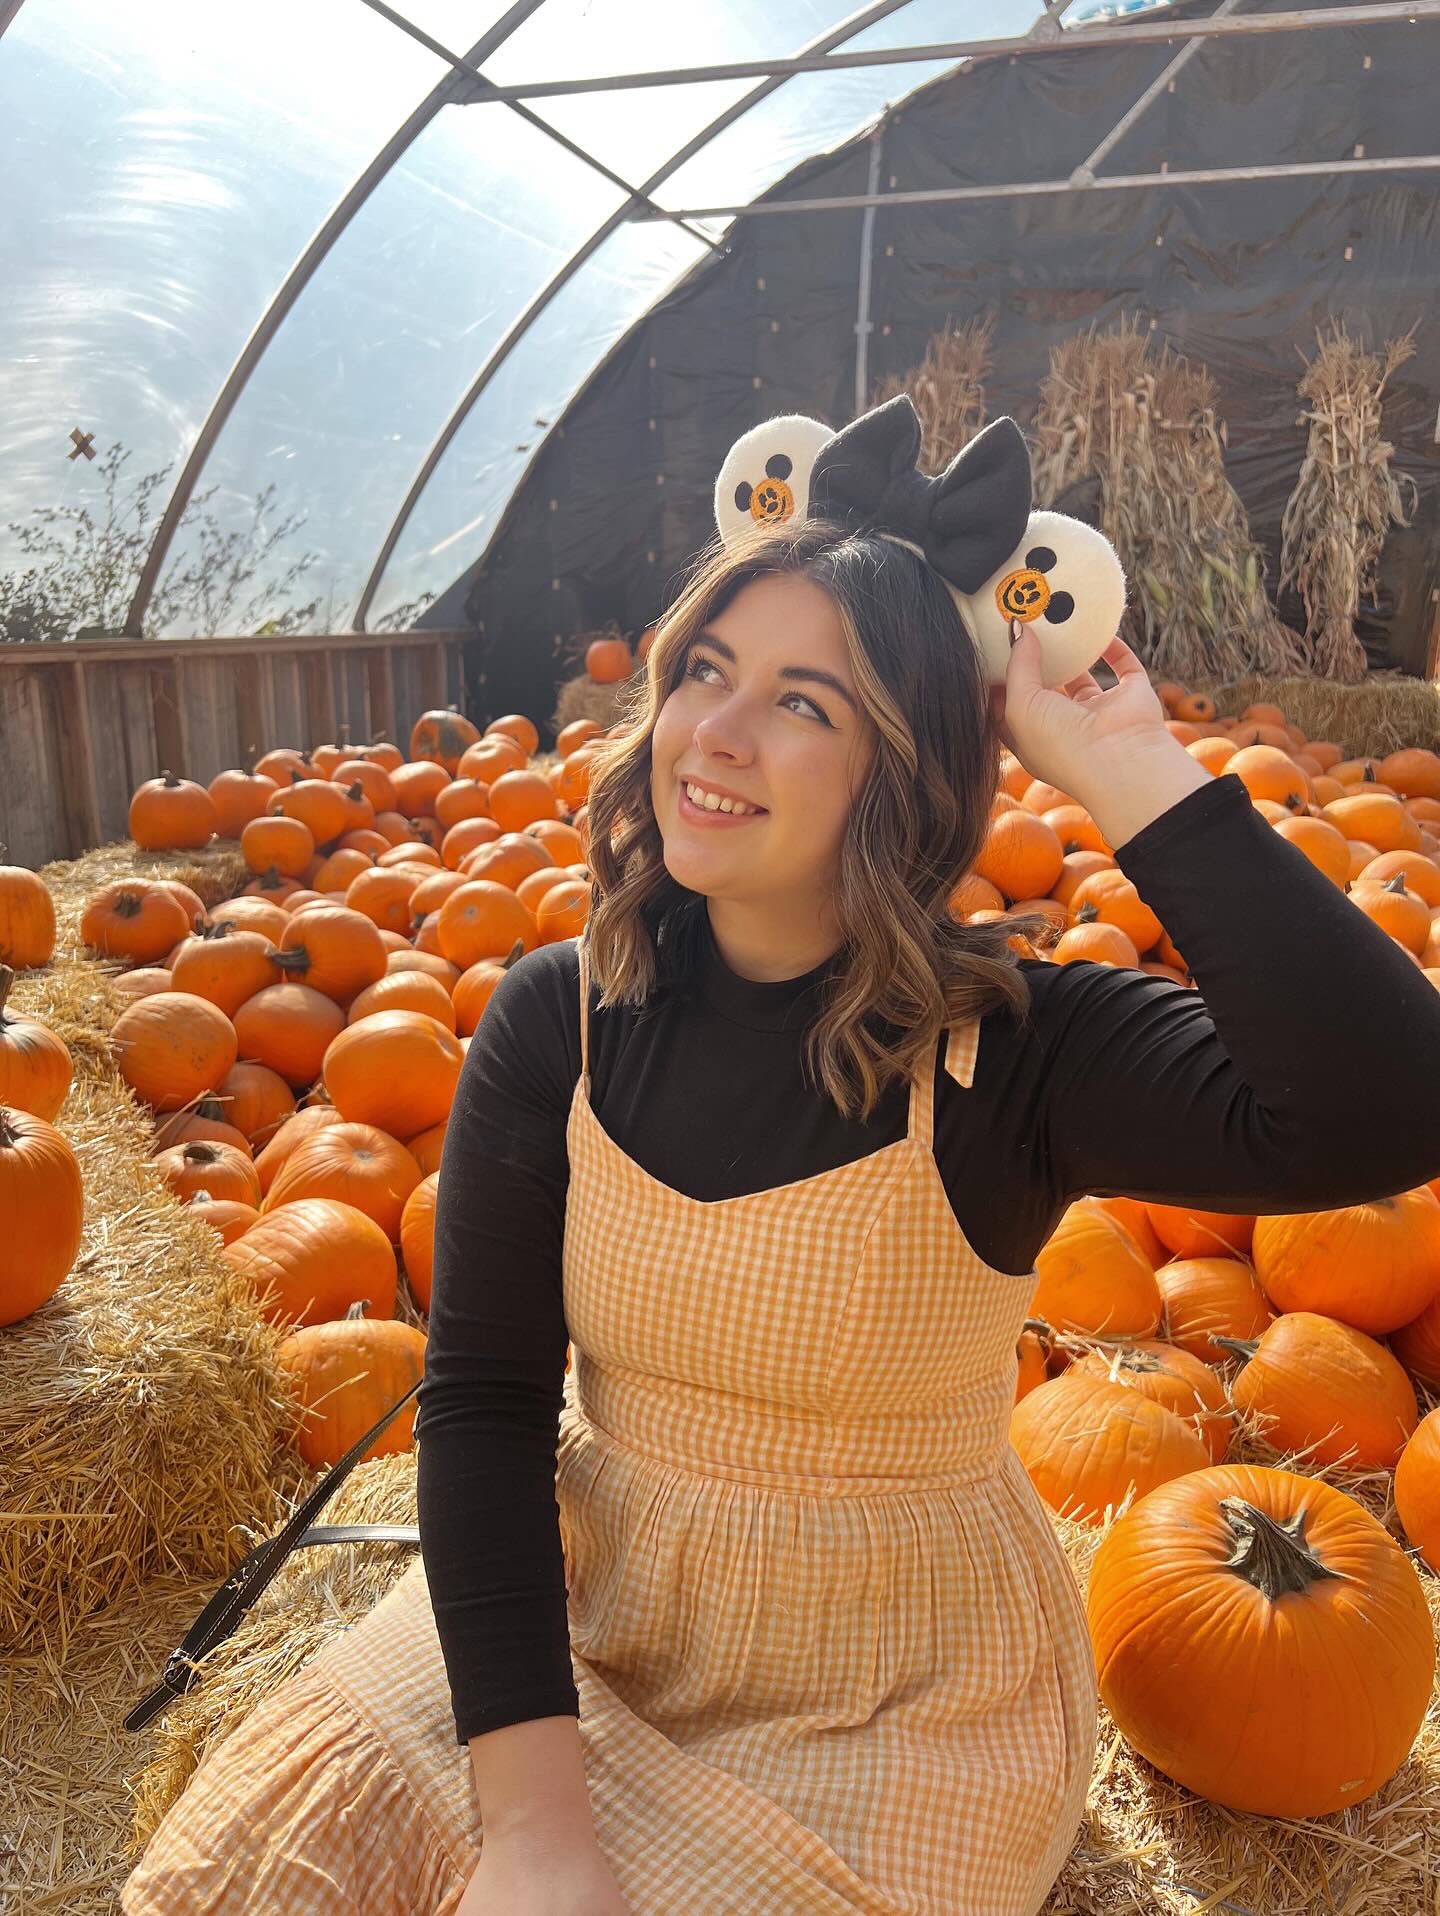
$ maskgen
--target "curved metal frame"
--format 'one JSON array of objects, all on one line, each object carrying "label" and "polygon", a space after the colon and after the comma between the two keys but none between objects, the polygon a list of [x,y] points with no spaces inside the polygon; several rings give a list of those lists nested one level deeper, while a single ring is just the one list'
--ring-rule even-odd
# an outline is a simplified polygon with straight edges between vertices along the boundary
[{"label": "curved metal frame", "polygon": [[17,15],[25,0],[0,0],[0,35],[1,37]]},{"label": "curved metal frame", "polygon": [[[704,127],[641,186],[636,196],[610,216],[538,293],[497,344],[428,451],[389,530],[372,567],[353,616],[354,629],[362,631],[386,567],[424,489],[471,410],[524,334],[575,274],[620,225],[630,220],[656,190],[698,151],[785,82],[788,73],[767,78]],[[877,0],[809,44],[803,52],[809,56],[840,44],[908,4],[910,0]]]}]

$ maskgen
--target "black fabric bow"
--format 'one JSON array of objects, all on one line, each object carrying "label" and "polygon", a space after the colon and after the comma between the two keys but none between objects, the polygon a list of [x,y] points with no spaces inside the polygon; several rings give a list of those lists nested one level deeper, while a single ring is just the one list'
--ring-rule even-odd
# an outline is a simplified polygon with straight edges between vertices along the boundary
[{"label": "black fabric bow", "polygon": [[928,477],[917,470],[923,429],[910,395],[902,393],[837,432],[819,451],[810,480],[808,514],[893,534],[918,545],[931,565],[960,592],[973,593],[994,575],[1022,542],[1033,502],[1029,453],[1016,422],[1008,416],[995,420],[964,447],[939,477]]}]

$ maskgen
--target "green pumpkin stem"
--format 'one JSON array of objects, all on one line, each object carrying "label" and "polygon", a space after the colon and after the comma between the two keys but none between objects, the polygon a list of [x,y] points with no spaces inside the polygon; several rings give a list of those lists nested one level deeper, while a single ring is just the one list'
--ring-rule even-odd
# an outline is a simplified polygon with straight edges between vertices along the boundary
[{"label": "green pumpkin stem", "polygon": [[1226,1497],[1218,1505],[1234,1541],[1234,1548],[1224,1567],[1233,1571],[1272,1603],[1285,1594],[1303,1594],[1316,1583],[1326,1580],[1346,1580],[1343,1574],[1326,1566],[1306,1543],[1305,1530],[1308,1512],[1303,1508],[1283,1524],[1239,1497]]}]

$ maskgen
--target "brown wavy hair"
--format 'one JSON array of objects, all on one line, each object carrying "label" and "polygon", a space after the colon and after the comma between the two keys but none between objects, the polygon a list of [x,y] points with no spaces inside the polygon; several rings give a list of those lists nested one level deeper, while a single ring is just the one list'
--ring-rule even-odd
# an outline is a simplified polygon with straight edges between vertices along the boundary
[{"label": "brown wavy hair", "polygon": [[624,701],[624,735],[602,741],[595,751],[588,804],[593,906],[586,933],[601,1004],[643,1006],[682,974],[702,900],[668,873],[651,798],[652,734],[661,706],[683,678],[693,641],[748,583],[767,575],[800,573],[829,593],[843,623],[852,680],[877,736],[876,757],[851,809],[839,857],[834,897],[844,945],[806,1037],[805,1068],[845,1116],[867,1119],[890,1082],[910,1079],[937,1045],[942,1028],[1003,1006],[1025,1017],[1031,993],[1008,939],[1018,932],[1038,941],[1051,934],[1041,915],[967,926],[951,920],[948,897],[981,851],[1000,777],[1000,746],[978,653],[943,582],[914,551],[874,534],[807,519],[775,528],[759,527],[740,545],[713,544],[699,555],[673,606],[657,626],[643,677]]}]

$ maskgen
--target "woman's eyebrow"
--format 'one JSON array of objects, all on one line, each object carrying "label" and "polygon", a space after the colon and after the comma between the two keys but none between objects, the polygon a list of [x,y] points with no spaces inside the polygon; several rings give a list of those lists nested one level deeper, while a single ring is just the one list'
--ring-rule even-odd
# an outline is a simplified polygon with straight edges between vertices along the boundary
[{"label": "woman's eyebrow", "polygon": [[[858,718],[859,707],[856,699],[844,683],[834,675],[817,668],[794,666],[781,667],[778,674],[782,679],[808,681],[828,686],[844,699]],[[737,661],[735,652],[726,642],[707,629],[698,634],[697,642],[702,642],[733,664]]]}]

